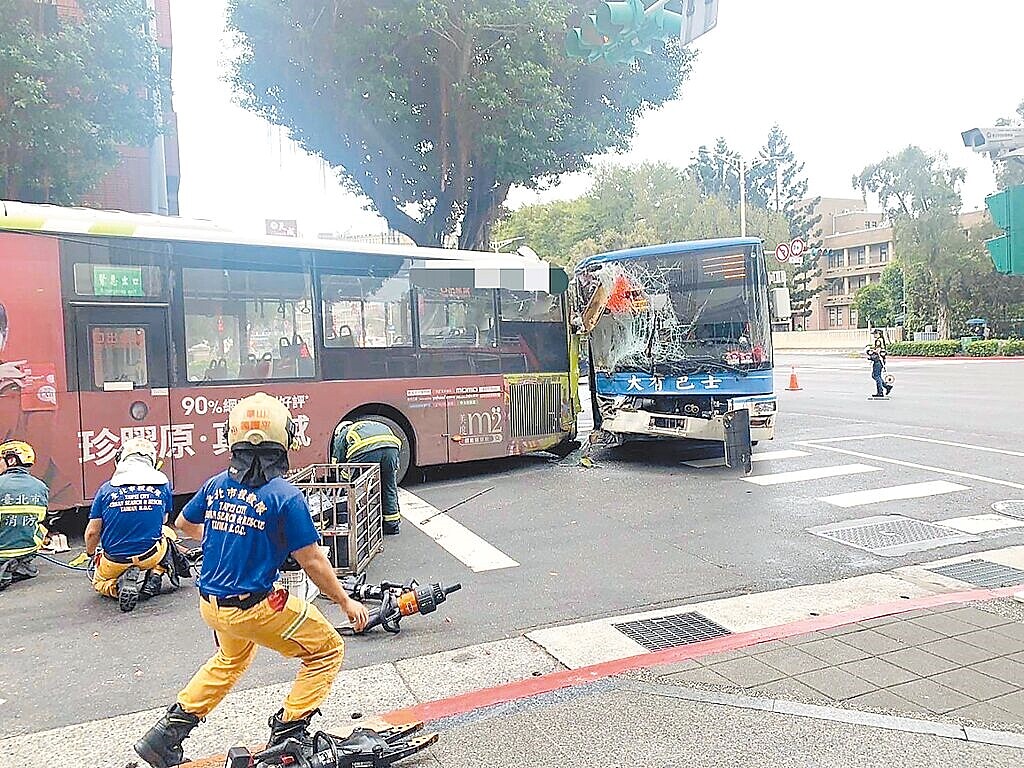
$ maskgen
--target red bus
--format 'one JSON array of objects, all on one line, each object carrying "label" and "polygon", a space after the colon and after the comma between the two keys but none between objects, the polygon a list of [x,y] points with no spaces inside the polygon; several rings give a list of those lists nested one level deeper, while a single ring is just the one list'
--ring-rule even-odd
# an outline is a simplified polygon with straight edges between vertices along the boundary
[{"label": "red bus", "polygon": [[385,421],[403,440],[402,469],[542,451],[573,440],[578,404],[575,361],[561,295],[567,280],[562,271],[529,257],[398,246],[366,246],[336,241],[238,235],[205,223],[161,217],[0,202],[0,439],[25,439],[37,448],[39,472],[51,489],[51,508],[61,511],[84,505],[110,475],[118,445],[136,434],[155,441],[177,493],[191,492],[227,462],[221,427],[236,400],[261,390],[280,398],[294,413],[302,449],[292,458],[295,467],[327,460],[335,425],[356,415]]}]

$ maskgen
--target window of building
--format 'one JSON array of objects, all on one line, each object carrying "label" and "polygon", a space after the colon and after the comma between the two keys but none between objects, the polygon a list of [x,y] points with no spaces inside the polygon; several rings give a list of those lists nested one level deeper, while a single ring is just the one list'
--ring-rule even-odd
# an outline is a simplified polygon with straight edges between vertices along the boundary
[{"label": "window of building", "polygon": [[843,325],[843,308],[839,307],[829,307],[828,309],[829,327],[838,327]]},{"label": "window of building", "polygon": [[849,277],[850,287],[850,292],[854,293],[869,283],[868,276],[864,275]]},{"label": "window of building", "polygon": [[828,283],[828,292],[830,296],[834,296],[843,295],[845,292],[843,280],[839,279],[840,280],[830,280]]},{"label": "window of building", "polygon": [[858,318],[857,311],[851,307],[849,311],[849,324],[851,328],[856,328],[858,324]]},{"label": "window of building", "polygon": [[563,318],[561,300],[558,295],[553,295],[542,292],[526,291],[512,291],[502,289],[499,293],[501,318],[505,321],[520,322],[561,322]]},{"label": "window of building", "polygon": [[857,265],[862,265],[867,262],[866,249],[865,247],[857,247],[853,252],[851,258],[851,262]]},{"label": "window of building", "polygon": [[425,348],[476,347],[488,347],[496,345],[495,330],[494,291],[466,288],[419,289],[417,306],[419,321],[420,345]]},{"label": "window of building", "polygon": [[328,347],[384,348],[412,346],[412,312],[409,270],[404,268],[389,277],[322,275],[321,282],[325,344]]},{"label": "window of building", "polygon": [[879,245],[879,263],[887,263],[889,259],[889,243],[883,243]]},{"label": "window of building", "polygon": [[838,251],[830,250],[828,258],[828,267],[831,269],[843,267],[845,263],[844,256],[844,252],[841,250]]},{"label": "window of building", "polygon": [[188,381],[292,379],[315,376],[311,282],[308,275],[301,273],[185,268],[183,274],[187,375]]},{"label": "window of building", "polygon": [[91,357],[93,365],[93,383],[97,389],[103,389],[106,384],[131,382],[135,387],[145,387],[148,383],[146,347],[146,329],[138,326],[93,326],[90,331]]}]

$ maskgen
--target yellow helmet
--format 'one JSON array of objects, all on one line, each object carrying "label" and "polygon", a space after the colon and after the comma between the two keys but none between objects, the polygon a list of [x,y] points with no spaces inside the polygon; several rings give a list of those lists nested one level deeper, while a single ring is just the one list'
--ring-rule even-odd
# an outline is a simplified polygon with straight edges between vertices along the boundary
[{"label": "yellow helmet", "polygon": [[36,458],[34,450],[28,443],[21,441],[8,441],[0,445],[0,462],[6,468],[12,468],[17,466],[30,467],[35,464]]},{"label": "yellow helmet", "polygon": [[229,413],[227,441],[230,448],[240,443],[247,443],[257,446],[269,443],[278,445],[286,449],[291,448],[294,441],[294,427],[289,410],[277,399],[264,393],[257,393],[239,401]]}]

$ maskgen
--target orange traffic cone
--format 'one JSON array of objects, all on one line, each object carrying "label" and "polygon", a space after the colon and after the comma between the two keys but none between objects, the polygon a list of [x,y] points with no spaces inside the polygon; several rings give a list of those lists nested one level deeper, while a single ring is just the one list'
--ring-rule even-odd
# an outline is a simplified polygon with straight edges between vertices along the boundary
[{"label": "orange traffic cone", "polygon": [[789,384],[786,391],[798,391],[802,389],[798,383],[797,376],[795,372],[795,366],[791,370],[791,374]]}]

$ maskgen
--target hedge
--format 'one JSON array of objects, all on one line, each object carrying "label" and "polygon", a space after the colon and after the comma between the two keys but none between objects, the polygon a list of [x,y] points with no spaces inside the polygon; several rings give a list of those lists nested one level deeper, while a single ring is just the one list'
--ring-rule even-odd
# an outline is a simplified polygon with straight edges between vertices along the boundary
[{"label": "hedge", "polygon": [[999,342],[996,340],[983,340],[969,343],[966,348],[966,352],[969,356],[980,357],[987,357],[996,356],[999,352]]},{"label": "hedge", "polygon": [[961,346],[959,341],[912,341],[908,342],[896,342],[888,345],[887,350],[888,354],[895,356],[951,357],[961,352]]},{"label": "hedge", "polygon": [[1018,339],[1013,339],[1000,342],[999,355],[1006,356],[1024,356],[1024,340]]}]

